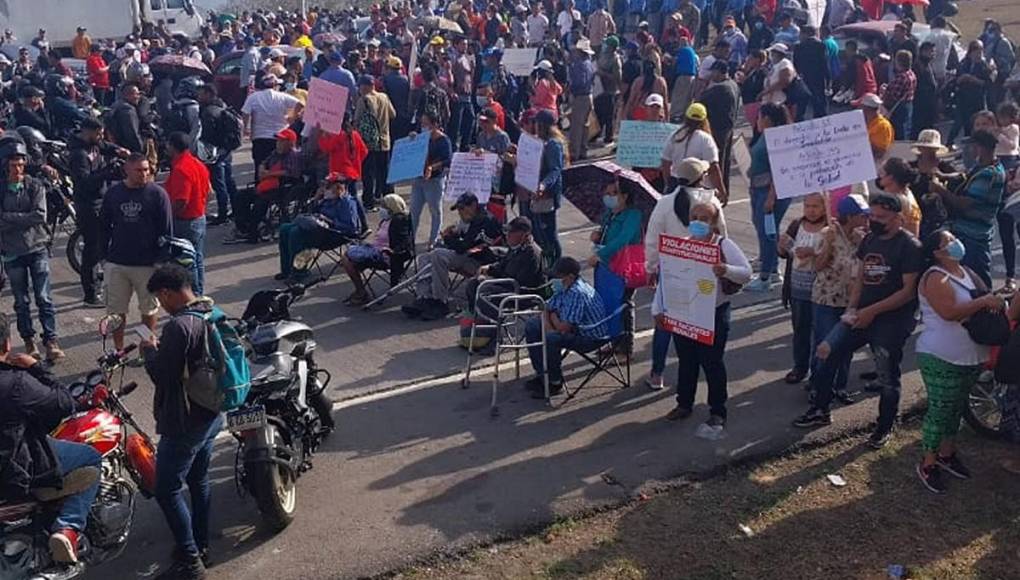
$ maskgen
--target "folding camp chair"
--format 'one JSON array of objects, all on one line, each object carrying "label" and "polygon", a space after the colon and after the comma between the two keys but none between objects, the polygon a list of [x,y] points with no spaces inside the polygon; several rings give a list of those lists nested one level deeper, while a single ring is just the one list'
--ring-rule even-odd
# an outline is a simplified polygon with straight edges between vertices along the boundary
[{"label": "folding camp chair", "polygon": [[315,279],[321,282],[330,279],[341,266],[344,255],[344,248],[350,243],[365,239],[371,234],[371,230],[365,230],[358,236],[352,236],[334,229],[324,229],[316,233],[313,247],[302,252],[303,256],[301,261],[305,263],[303,270],[308,271],[314,270],[318,275]]}]

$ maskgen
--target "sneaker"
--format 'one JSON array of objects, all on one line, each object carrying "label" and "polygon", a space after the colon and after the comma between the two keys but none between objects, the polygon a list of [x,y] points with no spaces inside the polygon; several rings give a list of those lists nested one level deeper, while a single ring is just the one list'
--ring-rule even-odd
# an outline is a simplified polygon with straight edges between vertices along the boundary
[{"label": "sneaker", "polygon": [[926,466],[919,462],[916,467],[916,472],[921,481],[926,488],[933,493],[938,494],[944,494],[947,490],[946,482],[941,469],[938,464]]},{"label": "sneaker", "polygon": [[886,446],[892,436],[892,430],[883,431],[878,429],[876,429],[868,439],[867,444],[870,448],[878,450]]},{"label": "sneaker", "polygon": [[41,356],[40,352],[36,343],[34,339],[29,338],[24,340],[25,350],[25,354],[26,354],[38,360]]},{"label": "sneaker", "polygon": [[49,341],[44,345],[46,350],[46,360],[52,362],[65,358],[66,356],[65,352],[60,347],[55,339]]},{"label": "sneaker", "polygon": [[651,391],[659,391],[664,389],[664,383],[662,375],[657,375],[651,374],[645,379],[645,383]]},{"label": "sneaker", "polygon": [[105,308],[106,306],[105,302],[97,296],[86,296],[83,301],[83,307],[91,309]]},{"label": "sneaker", "polygon": [[863,381],[875,381],[878,377],[878,373],[874,371],[866,371],[859,374],[859,378]]},{"label": "sneaker", "polygon": [[784,378],[784,382],[787,384],[799,384],[807,378],[808,372],[799,369],[795,369],[788,372]]},{"label": "sneaker", "polygon": [[167,570],[157,576],[154,580],[203,580],[206,576],[206,569],[200,556],[185,556],[179,559],[175,559],[173,563]]},{"label": "sneaker", "polygon": [[[210,553],[209,548],[204,548],[199,550],[199,556],[206,569],[211,569],[213,562]],[[183,558],[183,555],[179,548],[175,546],[172,552],[172,559],[176,561]]]},{"label": "sneaker", "polygon": [[525,388],[530,391],[544,391],[544,381],[542,376],[536,376],[524,382]]},{"label": "sneaker", "polygon": [[78,534],[75,530],[67,528],[59,530],[50,535],[49,542],[49,547],[54,561],[61,563],[74,563],[78,562],[77,552],[78,542]]},{"label": "sneaker", "polygon": [[724,427],[726,423],[726,418],[718,415],[712,414],[706,422],[706,425],[713,427]]},{"label": "sneaker", "polygon": [[409,304],[401,306],[401,311],[406,315],[412,318],[415,318],[422,315],[427,305],[427,299],[420,298]]},{"label": "sneaker", "polygon": [[767,279],[759,277],[747,284],[744,288],[746,291],[755,292],[770,292],[776,284],[774,276]]},{"label": "sneaker", "polygon": [[432,321],[442,319],[449,315],[450,309],[448,304],[434,299],[430,304],[428,304],[421,314],[420,319],[424,321]]},{"label": "sneaker", "polygon": [[807,428],[817,426],[822,426],[831,425],[832,422],[830,412],[817,408],[813,407],[804,414],[796,419],[793,423],[794,427]]},{"label": "sneaker", "polygon": [[[552,397],[558,395],[563,392],[564,389],[562,381],[558,383],[551,380],[549,382],[549,396]],[[544,399],[546,398],[544,390],[544,386],[543,386],[531,391],[531,398],[536,399]]]},{"label": "sneaker", "polygon": [[960,460],[955,453],[949,457],[937,456],[937,465],[950,474],[960,479],[969,479],[973,476],[970,471]]},{"label": "sneaker", "polygon": [[282,281],[288,279],[290,276],[287,274],[281,272],[274,275],[273,279],[276,281]]},{"label": "sneaker", "polygon": [[840,390],[836,390],[833,395],[834,399],[845,405],[849,405],[856,402],[856,398],[853,393],[851,393],[844,389]]},{"label": "sneaker", "polygon": [[882,392],[883,388],[882,384],[877,381],[869,381],[864,384],[863,391],[870,393],[875,393]]},{"label": "sneaker", "polygon": [[1007,278],[1003,286],[999,291],[999,293],[1006,294],[1014,294],[1017,290],[1017,285],[1016,281],[1012,278]]},{"label": "sneaker", "polygon": [[666,415],[666,419],[670,421],[676,421],[688,418],[692,415],[692,409],[678,405],[673,409]]}]

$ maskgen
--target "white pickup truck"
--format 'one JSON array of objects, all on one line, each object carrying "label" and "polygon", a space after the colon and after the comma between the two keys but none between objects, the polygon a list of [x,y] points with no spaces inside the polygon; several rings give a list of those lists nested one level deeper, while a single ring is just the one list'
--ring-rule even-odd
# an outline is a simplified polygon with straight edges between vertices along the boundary
[{"label": "white pickup truck", "polygon": [[190,0],[0,0],[0,30],[11,29],[20,43],[28,44],[36,35],[39,28],[46,28],[48,39],[53,47],[69,47],[79,25],[85,26],[91,39],[122,39],[143,22],[164,23],[169,31],[197,37],[204,20]]}]

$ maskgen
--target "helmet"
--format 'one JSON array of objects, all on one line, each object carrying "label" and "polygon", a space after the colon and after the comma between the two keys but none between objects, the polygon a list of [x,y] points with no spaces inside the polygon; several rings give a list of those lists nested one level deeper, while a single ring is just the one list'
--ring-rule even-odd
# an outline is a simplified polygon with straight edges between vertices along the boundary
[{"label": "helmet", "polygon": [[14,156],[28,157],[28,152],[25,144],[21,141],[10,140],[0,144],[0,159],[5,159]]},{"label": "helmet", "polygon": [[58,74],[49,74],[45,79],[44,84],[47,95],[66,98],[70,96],[74,82],[72,78]]},{"label": "helmet", "polygon": [[159,241],[159,246],[161,250],[161,257],[164,262],[174,263],[189,269],[193,267],[197,256],[196,251],[192,242],[184,238],[176,237],[161,237]]},{"label": "helmet", "polygon": [[198,88],[204,86],[204,82],[200,78],[192,76],[180,80],[174,94],[175,98],[180,99],[196,99]]},{"label": "helmet", "polygon": [[957,16],[959,12],[959,8],[957,2],[947,2],[942,11],[942,15],[947,18]]},{"label": "helmet", "polygon": [[42,154],[41,144],[47,142],[45,136],[36,128],[29,126],[19,126],[16,130],[17,134],[21,136],[27,151],[31,152],[33,159],[41,158]]},{"label": "helmet", "polygon": [[151,72],[148,64],[135,62],[132,62],[128,67],[125,75],[127,82],[137,82],[143,78],[151,76]]}]

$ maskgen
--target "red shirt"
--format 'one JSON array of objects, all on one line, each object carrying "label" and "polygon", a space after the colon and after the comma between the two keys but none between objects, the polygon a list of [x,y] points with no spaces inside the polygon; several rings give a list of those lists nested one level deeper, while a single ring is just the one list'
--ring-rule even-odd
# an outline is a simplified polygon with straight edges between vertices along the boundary
[{"label": "red shirt", "polygon": [[[174,212],[174,218],[185,220],[195,219],[204,215],[205,211],[207,196],[211,188],[209,172],[205,165],[192,155],[190,151],[186,151],[171,161],[171,169],[165,184],[165,188],[169,196]],[[177,206],[179,201],[184,201],[184,208],[178,211]]]},{"label": "red shirt", "polygon": [[352,130],[349,134],[343,131],[336,135],[321,135],[318,143],[320,150],[328,154],[329,173],[339,173],[350,180],[359,180],[362,176],[362,164],[368,153],[367,147],[358,131]]},{"label": "red shirt", "polygon": [[110,89],[110,78],[108,65],[99,53],[89,55],[86,61],[86,67],[90,83],[94,88]]},{"label": "red shirt", "polygon": [[505,110],[503,106],[498,102],[494,100],[490,100],[489,105],[488,103],[487,108],[491,108],[496,114],[497,120],[497,125],[500,129],[504,130],[506,129],[505,122]]}]

